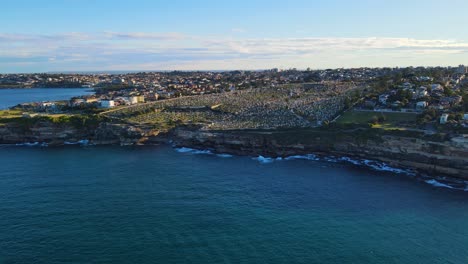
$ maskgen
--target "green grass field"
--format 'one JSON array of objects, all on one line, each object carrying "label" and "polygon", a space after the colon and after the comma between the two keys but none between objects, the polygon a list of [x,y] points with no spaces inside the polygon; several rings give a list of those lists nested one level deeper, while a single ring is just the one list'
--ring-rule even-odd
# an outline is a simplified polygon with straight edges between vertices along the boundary
[{"label": "green grass field", "polygon": [[339,124],[365,124],[372,123],[375,119],[383,116],[383,121],[379,122],[375,127],[384,128],[400,128],[402,124],[407,127],[414,125],[416,121],[417,115],[416,113],[402,113],[398,112],[394,113],[388,113],[360,111],[350,111],[343,114],[336,122]]},{"label": "green grass field", "polygon": [[22,115],[22,111],[16,110],[0,110],[0,118],[12,118],[21,117]]}]

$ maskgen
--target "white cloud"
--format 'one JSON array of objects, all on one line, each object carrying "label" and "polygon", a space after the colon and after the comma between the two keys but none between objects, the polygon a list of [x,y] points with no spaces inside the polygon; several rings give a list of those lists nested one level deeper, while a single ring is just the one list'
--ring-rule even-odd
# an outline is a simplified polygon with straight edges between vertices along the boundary
[{"label": "white cloud", "polygon": [[21,65],[27,62],[37,65],[39,71],[50,66],[70,69],[123,69],[120,67],[132,67],[132,69],[242,69],[285,67],[337,67],[403,65],[418,63],[417,65],[433,64],[464,63],[460,59],[468,60],[468,42],[445,39],[430,40],[407,38],[381,38],[377,37],[359,38],[247,38],[190,36],[179,33],[105,32],[91,34],[74,32],[52,35],[0,34],[0,71],[11,65]]}]

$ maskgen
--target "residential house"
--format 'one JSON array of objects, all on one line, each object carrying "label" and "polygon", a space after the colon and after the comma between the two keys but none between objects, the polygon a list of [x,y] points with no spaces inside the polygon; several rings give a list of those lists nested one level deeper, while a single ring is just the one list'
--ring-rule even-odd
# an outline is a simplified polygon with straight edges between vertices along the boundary
[{"label": "residential house", "polygon": [[387,105],[387,101],[389,97],[389,95],[385,94],[383,94],[379,96],[379,101],[380,103],[385,105],[386,103]]},{"label": "residential house", "polygon": [[443,85],[437,84],[432,84],[431,87],[432,92],[443,92],[444,90],[445,89],[441,86]]},{"label": "residential house", "polygon": [[131,105],[136,104],[138,103],[138,99],[137,96],[129,96],[127,100],[129,101]]},{"label": "residential house", "polygon": [[440,99],[440,103],[443,105],[447,105],[452,106],[460,104],[462,101],[462,97],[460,96],[452,96],[450,97],[444,97]]},{"label": "residential house", "polygon": [[113,108],[115,106],[115,102],[112,100],[101,100],[101,107],[104,108]]},{"label": "residential house", "polygon": [[85,102],[89,104],[92,103],[98,102],[99,101],[98,98],[94,97],[89,97],[85,99]]},{"label": "residential house", "polygon": [[81,98],[73,98],[69,101],[69,105],[73,107],[75,107],[85,103],[86,102],[85,99]]},{"label": "residential house", "polygon": [[425,97],[428,95],[427,88],[423,86],[419,87],[416,91],[416,97],[417,99]]},{"label": "residential house", "polygon": [[428,105],[428,102],[424,101],[419,101],[421,102],[417,102],[416,105],[416,109],[421,110],[425,109]]}]

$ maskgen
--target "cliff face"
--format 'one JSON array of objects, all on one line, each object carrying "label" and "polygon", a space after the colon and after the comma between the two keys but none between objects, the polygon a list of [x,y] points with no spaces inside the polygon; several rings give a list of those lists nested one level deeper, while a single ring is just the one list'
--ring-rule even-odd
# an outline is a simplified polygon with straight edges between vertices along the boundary
[{"label": "cliff face", "polygon": [[130,145],[143,144],[147,142],[151,139],[156,142],[162,137],[157,135],[160,133],[156,130],[135,127],[124,124],[102,123],[95,127],[84,127],[78,128],[69,124],[58,124],[51,122],[39,122],[31,126],[17,123],[10,123],[0,126],[0,144],[7,144],[30,143],[36,142],[45,143],[52,145],[63,145],[67,142],[78,142],[82,140],[86,140],[93,144],[100,145],[116,144],[125,145]]},{"label": "cliff face", "polygon": [[274,157],[282,157],[305,154],[317,154],[345,156],[382,161],[392,166],[412,168],[435,175],[442,174],[464,179],[468,179],[468,140],[464,138],[455,138],[449,141],[433,141],[416,137],[387,135],[375,136],[373,132],[365,137],[354,132],[342,132],[323,131],[310,133],[273,131],[256,132],[240,131],[235,132],[223,131],[206,131],[190,128],[177,128],[169,134],[147,127],[136,127],[124,124],[102,123],[96,128],[78,128],[68,125],[45,122],[30,127],[26,127],[20,124],[7,124],[0,127],[0,144],[11,144],[31,142],[44,142],[50,145],[62,145],[66,142],[77,142],[81,140],[88,140],[91,144],[102,145],[109,144],[130,145],[162,143],[172,141],[175,145],[205,149],[209,148],[219,153],[227,153],[239,155],[260,155]]},{"label": "cliff face", "polygon": [[466,140],[460,138],[443,142],[434,142],[411,137],[391,136],[383,136],[364,140],[355,136],[353,133],[337,135],[327,133],[288,140],[288,135],[278,135],[274,132],[270,133],[265,132],[251,133],[227,133],[178,129],[174,132],[176,145],[203,148],[210,148],[218,152],[223,153],[273,156],[273,157],[315,153],[320,154],[348,156],[364,159],[370,159],[384,162],[396,167],[408,167],[432,174],[442,174],[464,179],[468,179],[468,146]]},{"label": "cliff face", "polygon": [[39,123],[31,127],[15,123],[11,123],[0,126],[0,143],[5,144],[13,144],[31,142],[45,142],[53,144],[58,144],[67,141],[76,141],[88,138],[88,131],[81,131],[71,126],[48,123]]}]

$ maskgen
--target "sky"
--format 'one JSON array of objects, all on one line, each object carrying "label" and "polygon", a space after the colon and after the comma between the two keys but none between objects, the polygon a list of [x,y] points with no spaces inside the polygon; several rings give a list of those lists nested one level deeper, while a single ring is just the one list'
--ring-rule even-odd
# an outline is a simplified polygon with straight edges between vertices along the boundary
[{"label": "sky", "polygon": [[315,69],[353,67],[455,66],[461,64],[468,64],[468,31],[464,20],[468,6],[468,0],[352,0],[268,0],[239,0],[235,1],[207,0],[123,0],[0,0],[0,73],[17,73],[71,71],[146,71],[169,70],[239,70],[281,68]]}]

